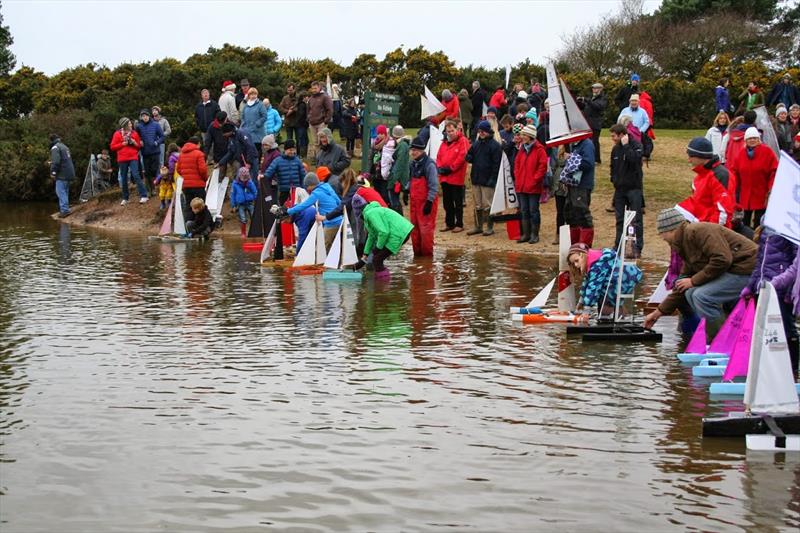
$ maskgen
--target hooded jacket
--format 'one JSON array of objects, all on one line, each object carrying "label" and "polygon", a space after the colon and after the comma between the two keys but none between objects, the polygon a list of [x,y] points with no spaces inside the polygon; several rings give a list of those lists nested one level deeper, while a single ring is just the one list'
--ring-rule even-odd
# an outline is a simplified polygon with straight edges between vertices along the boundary
[{"label": "hooded jacket", "polygon": [[381,206],[376,202],[371,202],[363,208],[363,222],[368,235],[364,250],[364,254],[369,254],[375,249],[388,249],[392,254],[396,254],[400,249],[415,226],[394,210]]},{"label": "hooded jacket", "polygon": [[772,187],[778,165],[778,161],[773,151],[766,145],[762,143],[754,148],[752,159],[748,153],[746,145],[729,164],[730,176],[739,192],[738,203],[745,210],[756,210],[765,209],[767,196]]},{"label": "hooded jacket", "polygon": [[693,215],[701,222],[715,223],[730,227],[734,203],[733,199],[714,174],[713,170],[705,165],[699,165],[693,168],[696,174],[692,184],[693,194],[678,205]]},{"label": "hooded jacket", "polygon": [[[341,202],[339,197],[328,183],[321,181],[310,193],[308,197],[303,202],[288,209],[288,213],[290,216],[300,212],[306,208],[318,203],[318,210],[319,214],[325,216],[331,211],[338,207]],[[338,227],[342,221],[341,215],[332,219],[323,221],[323,227]]]},{"label": "hooded jacket", "polygon": [[[263,135],[273,135],[277,138],[283,124],[283,122],[277,110],[270,105],[265,107],[266,115],[266,119],[263,130]],[[257,141],[260,142],[261,138]]]},{"label": "hooded jacket", "polygon": [[177,171],[179,175],[183,177],[183,188],[190,189],[204,188],[208,177],[208,171],[205,156],[196,144],[187,142],[183,146],[177,164]]},{"label": "hooded jacket", "polygon": [[455,139],[451,140],[446,140],[442,143],[436,158],[437,169],[449,168],[450,172],[446,174],[439,174],[439,178],[440,182],[458,186],[464,186],[466,170],[466,154],[469,147],[469,143],[462,133],[457,131]]},{"label": "hooded jacket", "polygon": [[[417,159],[410,162],[410,174],[411,180],[418,179],[426,181],[427,188],[426,201],[435,201],[438,193],[438,174],[435,162],[426,154]],[[412,194],[413,197],[413,189]]]},{"label": "hooded jacket", "polygon": [[62,142],[60,138],[56,138],[51,144],[50,153],[50,173],[52,177],[58,180],[63,180],[68,181],[75,178],[75,171],[69,148]]}]

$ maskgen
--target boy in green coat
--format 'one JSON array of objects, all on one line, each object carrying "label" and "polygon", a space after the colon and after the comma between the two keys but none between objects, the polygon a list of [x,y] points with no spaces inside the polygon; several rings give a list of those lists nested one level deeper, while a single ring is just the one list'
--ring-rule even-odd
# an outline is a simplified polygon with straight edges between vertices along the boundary
[{"label": "boy in green coat", "polygon": [[368,235],[363,254],[363,260],[366,261],[367,256],[372,252],[373,256],[372,260],[376,276],[381,277],[388,276],[389,272],[384,265],[384,261],[392,254],[396,254],[408,239],[414,226],[405,218],[394,210],[380,206],[378,202],[372,202],[365,206],[362,214],[364,225]]}]

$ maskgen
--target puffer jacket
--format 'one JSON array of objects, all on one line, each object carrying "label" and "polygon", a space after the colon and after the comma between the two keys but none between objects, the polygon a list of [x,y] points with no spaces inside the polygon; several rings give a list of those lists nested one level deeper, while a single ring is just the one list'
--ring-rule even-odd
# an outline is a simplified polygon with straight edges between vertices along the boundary
[{"label": "puffer jacket", "polygon": [[[753,271],[747,287],[753,295],[758,293],[761,281],[770,281],[781,274],[789,268],[797,255],[797,246],[790,241],[779,235],[764,229],[760,235],[758,253],[755,263],[756,267]],[[779,296],[784,296],[784,292],[778,292]]]},{"label": "puffer jacket", "polygon": [[499,143],[492,137],[484,139],[477,138],[469,149],[466,156],[466,161],[471,163],[471,181],[473,185],[478,185],[488,187],[495,187],[501,162],[502,153],[502,149]]},{"label": "puffer jacket", "polygon": [[187,142],[183,146],[177,164],[177,171],[179,175],[183,177],[183,188],[187,189],[194,188],[204,188],[208,177],[208,171],[204,154],[196,144]]},{"label": "puffer jacket", "polygon": [[270,105],[265,107],[266,115],[266,119],[263,130],[263,135],[269,135],[271,134],[277,137],[282,127],[283,122],[277,110]]},{"label": "puffer jacket", "polygon": [[[677,228],[674,241],[671,246],[683,260],[681,277],[690,277],[694,286],[700,286],[716,279],[725,273],[741,275],[750,275],[755,267],[757,248],[756,244],[737,233],[718,224],[700,222],[698,223],[683,223]],[[662,314],[671,314],[684,297],[683,293],[672,292],[658,307]]]},{"label": "puffer jacket", "polygon": [[547,172],[549,158],[542,144],[535,140],[528,148],[523,144],[516,155],[515,159],[514,168],[515,188],[517,193],[532,194],[541,194],[543,191],[544,178]]},{"label": "puffer jacket", "polygon": [[376,202],[371,202],[363,208],[363,222],[368,235],[364,251],[367,255],[375,249],[388,249],[393,255],[398,252],[413,229],[414,225],[394,210],[381,206]]},{"label": "puffer jacket", "polygon": [[772,279],[772,283],[778,293],[785,293],[784,301],[793,304],[793,314],[800,317],[800,253],[797,253],[793,263],[781,274]]},{"label": "puffer jacket", "polygon": [[[436,158],[436,164],[439,171],[439,178],[440,182],[458,186],[464,186],[466,170],[466,153],[469,147],[469,143],[461,132],[457,132],[456,137],[452,140],[447,140],[442,143]],[[449,172],[442,173],[443,168],[449,169]]]},{"label": "puffer jacket", "polygon": [[160,153],[160,146],[164,141],[164,135],[160,125],[152,119],[145,123],[140,121],[135,128],[139,135],[142,141],[142,147],[141,151],[143,155],[154,155]]},{"label": "puffer jacket", "polygon": [[241,118],[241,128],[245,130],[250,136],[254,143],[260,143],[264,135],[264,125],[267,118],[267,110],[261,101],[257,99],[251,105],[247,100],[242,107]]},{"label": "puffer jacket", "polygon": [[269,166],[263,174],[268,179],[272,179],[276,176],[276,180],[278,184],[278,190],[281,192],[288,192],[294,187],[300,187],[305,175],[305,170],[301,161],[298,156],[289,157],[284,154],[280,157],[276,158]]},{"label": "puffer jacket", "polygon": [[230,203],[232,208],[254,202],[258,194],[258,190],[253,180],[247,179],[245,182],[237,178],[232,185],[230,196]]},{"label": "puffer jacket", "polygon": [[[318,203],[318,208],[319,214],[325,216],[331,211],[338,207],[341,202],[340,198],[328,183],[323,182],[316,186],[306,199],[301,203],[293,206],[287,210],[290,216],[300,212],[306,208]],[[342,217],[339,216],[331,219],[327,219],[323,221],[323,227],[338,227],[342,221]]]}]

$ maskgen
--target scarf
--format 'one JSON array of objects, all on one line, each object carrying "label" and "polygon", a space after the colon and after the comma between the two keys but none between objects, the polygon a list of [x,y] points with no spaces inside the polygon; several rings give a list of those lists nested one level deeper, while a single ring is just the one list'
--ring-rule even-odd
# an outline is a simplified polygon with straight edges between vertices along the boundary
[{"label": "scarf", "polygon": [[727,125],[717,125],[717,129],[724,135],[727,129]]},{"label": "scarf", "polygon": [[746,149],[747,155],[750,160],[754,159],[755,152],[756,148],[755,147],[751,148],[752,147],[746,147]]}]

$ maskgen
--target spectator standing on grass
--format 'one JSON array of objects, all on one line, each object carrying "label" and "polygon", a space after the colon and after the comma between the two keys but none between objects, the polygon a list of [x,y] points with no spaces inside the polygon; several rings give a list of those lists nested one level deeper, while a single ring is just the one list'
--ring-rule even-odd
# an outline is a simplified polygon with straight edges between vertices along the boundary
[{"label": "spectator standing on grass", "polygon": [[327,128],[322,128],[317,134],[320,145],[316,155],[316,167],[326,167],[334,174],[338,176],[347,168],[350,166],[351,161],[343,148],[334,141],[331,130]]},{"label": "spectator standing on grass", "polygon": [[634,258],[639,258],[643,248],[643,220],[642,211],[643,197],[642,168],[643,148],[641,144],[630,138],[626,127],[620,124],[615,124],[610,128],[611,138],[614,143],[611,154],[610,175],[614,189],[613,204],[615,209],[616,229],[615,248],[618,247],[623,231],[625,210],[635,211],[636,215],[632,224],[634,228],[636,239],[634,254]]},{"label": "spectator standing on grass", "polygon": [[169,121],[161,113],[161,108],[158,106],[153,106],[151,109],[153,121],[157,123],[161,127],[163,134],[163,139],[160,148],[160,157],[159,164],[162,165],[166,164],[165,153],[166,140],[170,135],[172,131]]},{"label": "spectator standing on grass", "polygon": [[269,98],[264,98],[262,102],[266,112],[266,120],[264,125],[263,134],[266,135],[273,135],[278,140],[280,140],[280,132],[283,125],[283,122],[278,111],[271,105]]},{"label": "spectator standing on grass", "polygon": [[235,95],[235,104],[237,109],[241,110],[242,102],[246,99],[249,92],[250,87],[250,83],[248,79],[244,78],[240,80],[240,89]]},{"label": "spectator standing on grass", "polygon": [[733,112],[728,89],[730,82],[728,78],[721,78],[718,85],[715,89],[715,99],[716,109],[718,113],[729,113]]},{"label": "spectator standing on grass", "polygon": [[259,94],[257,89],[253,87],[249,89],[241,109],[241,128],[250,135],[251,140],[255,144],[260,156],[261,152],[261,142],[264,136],[264,128],[267,118],[267,110],[259,98]]},{"label": "spectator standing on grass", "polygon": [[209,127],[214,120],[217,113],[220,109],[217,103],[210,99],[210,92],[206,89],[201,90],[201,102],[196,105],[195,110],[195,122],[198,129],[204,134],[206,133]]},{"label": "spectator standing on grass", "polygon": [[620,111],[624,110],[629,104],[631,95],[640,93],[640,77],[637,73],[632,74],[628,83],[619,90],[615,98],[615,102]]},{"label": "spectator standing on grass", "polygon": [[292,139],[296,142],[299,140],[296,134],[298,97],[296,93],[295,85],[290,83],[287,87],[287,92],[281,100],[278,106],[278,110],[283,116],[283,121],[286,131],[287,139]]},{"label": "spectator standing on grass", "polygon": [[791,155],[793,151],[793,135],[792,126],[788,119],[788,112],[786,108],[781,105],[779,105],[776,111],[773,125],[777,139],[779,148],[787,153]]},{"label": "spectator standing on grass", "polygon": [[220,110],[225,112],[228,121],[235,125],[239,125],[240,119],[235,93],[236,85],[231,81],[223,81],[222,91],[218,103]]},{"label": "spectator standing on grass", "polygon": [[728,114],[721,110],[716,116],[712,125],[707,132],[705,136],[712,144],[714,155],[718,157],[723,164],[725,163],[724,147],[727,143],[726,138],[728,134],[729,120]]},{"label": "spectator standing on grass", "polygon": [[591,88],[592,94],[589,98],[579,97],[577,103],[582,109],[592,131],[592,139],[595,149],[595,153],[596,163],[601,163],[600,146],[599,141],[602,129],[603,117],[608,104],[607,98],[603,91],[603,86],[600,82],[592,84]]},{"label": "spectator standing on grass", "polygon": [[747,88],[739,96],[740,103],[735,114],[739,115],[745,112],[753,110],[754,108],[764,104],[764,98],[763,94],[755,81],[750,81]]},{"label": "spectator standing on grass", "polygon": [[468,133],[471,124],[472,116],[472,101],[467,90],[462,88],[458,93],[458,97],[460,113],[460,120],[464,131]]},{"label": "spectator standing on grass", "polygon": [[316,156],[317,152],[320,148],[319,134],[323,129],[327,129],[327,124],[332,121],[333,113],[333,104],[330,96],[321,91],[321,82],[315,81],[310,85],[310,95],[307,104],[307,118],[309,125],[308,131],[310,136],[309,155],[313,160]]},{"label": "spectator standing on grass", "polygon": [[309,125],[307,117],[307,113],[309,97],[306,92],[302,91],[298,94],[298,99],[296,117],[296,123],[295,127],[296,137],[295,143],[297,151],[301,158],[306,158],[307,156],[309,141],[308,133]]},{"label": "spectator standing on grass", "polygon": [[792,83],[792,79],[790,73],[785,73],[782,78],[771,90],[767,98],[767,105],[771,106],[783,104],[787,109],[794,104],[800,104],[800,90]]},{"label": "spectator standing on grass", "polygon": [[345,149],[348,156],[352,158],[354,150],[358,129],[359,114],[353,98],[349,98],[346,102],[342,110],[342,115],[340,133],[341,137],[346,141]]},{"label": "spectator standing on grass", "polygon": [[[493,234],[493,222],[490,216],[490,209],[502,157],[502,147],[494,138],[494,133],[488,121],[483,120],[477,126],[477,137],[467,152],[466,161],[471,164],[471,171],[470,175],[473,195],[475,227],[466,233],[470,236],[481,234],[488,236]],[[484,220],[487,225],[484,232],[483,227]]]},{"label": "spectator standing on grass", "polygon": [[728,165],[732,180],[739,192],[738,203],[744,210],[744,224],[755,229],[760,224],[761,218],[765,212],[768,195],[772,187],[778,164],[775,154],[769,147],[761,142],[760,132],[754,127],[750,127],[745,133],[745,146]]}]

